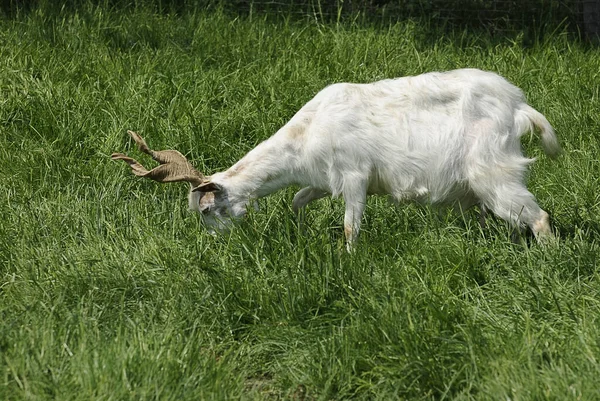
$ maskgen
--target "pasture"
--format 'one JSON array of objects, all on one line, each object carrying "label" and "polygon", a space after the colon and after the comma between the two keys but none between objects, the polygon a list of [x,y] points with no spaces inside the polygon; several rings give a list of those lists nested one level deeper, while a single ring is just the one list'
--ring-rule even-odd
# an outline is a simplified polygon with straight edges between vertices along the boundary
[{"label": "pasture", "polygon": [[[54,11],[47,6],[0,18],[0,400],[226,400],[338,400],[351,399],[464,400],[600,400],[600,271],[598,267],[600,222],[600,50],[558,31],[527,44],[521,34],[495,39],[483,33],[444,31],[423,20],[392,23],[322,22],[309,18],[232,14],[216,9],[174,14],[142,9],[87,5]],[[202,228],[200,216],[187,212],[187,184],[161,185],[134,177],[126,165],[109,160],[112,152],[124,152],[146,162],[125,133],[128,128],[140,132],[154,149],[176,148],[207,174],[227,168],[280,127],[322,88],[337,81],[363,82],[471,66],[496,72],[522,88],[530,103],[553,123],[565,152],[554,162],[542,153],[537,135],[523,137],[524,153],[537,159],[530,170],[528,187],[549,214],[560,241],[545,248],[528,239],[513,244],[510,230],[502,220],[490,219],[483,230],[473,209],[461,214],[410,204],[394,207],[384,197],[369,198],[356,253],[345,253],[342,200],[325,198],[310,204],[301,225],[290,208],[295,187],[260,200],[260,210],[253,212],[228,235],[213,238]]]}]

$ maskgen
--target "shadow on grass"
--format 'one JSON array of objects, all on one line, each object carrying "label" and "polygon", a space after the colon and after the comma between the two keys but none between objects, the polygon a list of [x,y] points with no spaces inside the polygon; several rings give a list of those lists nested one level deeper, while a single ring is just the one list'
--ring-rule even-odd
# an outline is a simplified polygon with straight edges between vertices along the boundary
[{"label": "shadow on grass", "polygon": [[[422,33],[418,39],[424,47],[430,47],[439,42],[440,34],[460,44],[465,42],[465,36],[488,44],[519,41],[525,46],[530,46],[556,34],[566,32],[570,39],[578,41],[584,37],[583,32],[584,17],[581,4],[575,0],[558,2],[553,2],[549,5],[541,0],[527,0],[520,2],[504,2],[499,6],[494,2],[446,0],[408,0],[401,2],[388,0],[341,2],[337,0],[295,0],[267,1],[239,0],[229,1],[207,0],[106,0],[95,2],[88,0],[64,0],[59,4],[46,0],[0,0],[0,14],[10,18],[30,14],[44,15],[49,18],[62,17],[66,14],[85,14],[85,10],[100,8],[118,13],[141,12],[149,14],[181,17],[208,12],[224,12],[236,18],[260,19],[269,20],[275,23],[285,22],[366,27],[384,29],[399,22],[413,21],[420,27]],[[127,39],[115,38],[117,43],[128,43]]]}]

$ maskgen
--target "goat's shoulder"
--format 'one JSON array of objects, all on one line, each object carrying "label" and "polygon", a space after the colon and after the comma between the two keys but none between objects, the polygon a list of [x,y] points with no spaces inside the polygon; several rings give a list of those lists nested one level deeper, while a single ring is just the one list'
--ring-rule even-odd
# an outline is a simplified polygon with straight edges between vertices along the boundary
[{"label": "goat's shoulder", "polygon": [[312,100],[324,104],[345,102],[357,97],[361,97],[364,93],[364,87],[370,84],[362,84],[347,82],[340,82],[329,85],[320,91]]}]

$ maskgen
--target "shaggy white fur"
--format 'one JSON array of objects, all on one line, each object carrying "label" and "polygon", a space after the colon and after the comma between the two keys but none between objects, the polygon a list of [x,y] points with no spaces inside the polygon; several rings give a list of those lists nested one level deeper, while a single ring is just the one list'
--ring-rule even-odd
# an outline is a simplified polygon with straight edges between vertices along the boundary
[{"label": "shaggy white fur", "polygon": [[551,235],[548,214],[539,207],[523,181],[526,168],[532,161],[521,154],[520,137],[535,128],[539,129],[544,152],[553,157],[560,153],[560,147],[553,130],[545,117],[527,104],[521,91],[499,75],[474,69],[462,69],[440,73],[436,72],[366,84],[338,83],[325,88],[296,113],[289,122],[270,138],[260,144],[228,170],[207,177],[207,182],[191,190],[189,198],[190,208],[203,214],[207,225],[219,229],[226,228],[231,219],[242,216],[251,201],[291,184],[304,187],[294,196],[293,207],[296,211],[314,200],[329,194],[343,197],[346,205],[344,227],[349,250],[357,238],[367,194],[390,194],[396,201],[415,200],[441,204],[454,203],[463,209],[478,204],[517,227],[529,226],[537,238]]}]

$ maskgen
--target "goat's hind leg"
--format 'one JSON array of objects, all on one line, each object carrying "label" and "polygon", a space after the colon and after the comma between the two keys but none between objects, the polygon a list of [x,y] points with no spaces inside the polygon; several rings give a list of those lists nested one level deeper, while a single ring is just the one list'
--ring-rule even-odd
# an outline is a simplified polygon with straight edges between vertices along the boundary
[{"label": "goat's hind leg", "polygon": [[511,182],[496,186],[492,188],[488,188],[485,194],[480,194],[484,207],[492,211],[494,214],[508,222],[514,227],[519,230],[524,224],[530,228],[538,242],[545,242],[553,237],[552,231],[550,226],[548,213],[539,207],[534,197],[521,182]]}]

